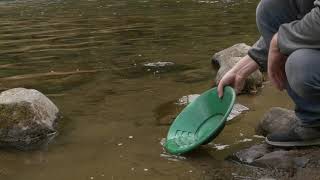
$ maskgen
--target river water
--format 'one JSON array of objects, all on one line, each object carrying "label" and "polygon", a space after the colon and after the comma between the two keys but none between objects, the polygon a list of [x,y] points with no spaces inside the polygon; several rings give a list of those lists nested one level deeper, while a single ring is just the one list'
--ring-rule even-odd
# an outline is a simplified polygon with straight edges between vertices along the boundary
[{"label": "river water", "polygon": [[[160,179],[175,180],[224,179],[241,178],[241,168],[235,164],[223,159],[240,149],[262,140],[254,136],[254,127],[265,111],[272,106],[293,107],[285,93],[275,91],[268,82],[257,96],[239,96],[237,101],[249,107],[250,111],[230,122],[214,142],[183,157],[169,157],[164,152],[160,142],[166,135],[169,126],[159,123],[159,118],[175,110],[174,103],[183,95],[198,94],[208,89],[213,78],[210,60],[213,53],[239,42],[251,44],[257,39],[258,35],[255,23],[255,10],[258,0],[88,0],[0,0],[0,86],[2,90],[15,87],[21,87],[38,89],[52,99],[62,112],[64,117],[61,121],[59,129],[60,133],[48,147],[34,151],[24,152],[9,150],[0,150],[0,179],[13,180],[79,180],[102,179],[123,180]],[[161,61],[175,63],[169,68],[146,68],[141,64]],[[216,144],[229,145],[224,150],[216,149]]]}]

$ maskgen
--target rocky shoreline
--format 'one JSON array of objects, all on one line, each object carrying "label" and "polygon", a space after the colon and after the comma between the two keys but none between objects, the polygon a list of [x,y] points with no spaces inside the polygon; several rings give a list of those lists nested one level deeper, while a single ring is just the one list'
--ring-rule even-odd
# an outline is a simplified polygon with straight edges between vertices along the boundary
[{"label": "rocky shoreline", "polygon": [[[226,159],[230,161],[235,162],[240,165],[239,166],[251,169],[256,168],[265,169],[269,178],[265,179],[302,179],[300,178],[309,179],[319,179],[315,177],[320,177],[320,173],[318,169],[320,166],[320,147],[315,146],[309,147],[304,147],[296,148],[298,147],[286,148],[274,147],[263,142],[260,144],[256,144],[241,150],[235,152]],[[270,133],[277,132],[286,131],[297,123],[297,119],[293,111],[278,107],[274,107],[269,110],[262,118],[259,122],[256,128],[256,134],[258,135],[265,136]],[[215,54],[212,59],[212,65],[219,68],[216,77],[215,82],[217,83],[229,69],[231,69],[240,59],[246,55],[248,50],[251,47],[242,43],[241,44],[237,44],[221,51]],[[262,86],[264,79],[263,74],[258,70],[247,79],[243,93],[252,94],[256,94]]]},{"label": "rocky shoreline", "polygon": [[[267,169],[275,174],[270,174],[271,177],[275,176],[279,177],[280,170],[282,174],[281,179],[285,176],[289,179],[301,179],[303,176],[307,179],[315,179],[320,176],[320,172],[317,170],[320,166],[320,147],[316,146],[305,147],[301,147],[283,148],[271,146],[263,142],[260,144],[256,144],[244,149],[238,151],[234,153],[226,159],[236,162],[242,166],[248,166]],[[283,131],[289,128],[296,123],[296,118],[294,112],[279,107],[275,107],[266,113],[257,126],[256,130],[257,134],[264,135],[270,133],[279,131]]]}]

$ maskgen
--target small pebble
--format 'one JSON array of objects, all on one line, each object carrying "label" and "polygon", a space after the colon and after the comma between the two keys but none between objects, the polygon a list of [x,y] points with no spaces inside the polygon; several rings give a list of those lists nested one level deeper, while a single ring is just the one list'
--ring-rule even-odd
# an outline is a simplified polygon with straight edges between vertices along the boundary
[{"label": "small pebble", "polygon": [[124,144],[122,143],[118,143],[118,146],[122,146]]},{"label": "small pebble", "polygon": [[144,171],[148,171],[149,170],[145,168]]},{"label": "small pebble", "polygon": [[194,171],[190,170],[189,169],[189,173],[192,173]]},{"label": "small pebble", "polygon": [[131,168],[131,171],[134,171],[135,169],[136,168]]},{"label": "small pebble", "polygon": [[130,136],[127,138],[132,139],[133,139],[133,136]]},{"label": "small pebble", "polygon": [[94,177],[90,177],[91,180],[95,178]]}]

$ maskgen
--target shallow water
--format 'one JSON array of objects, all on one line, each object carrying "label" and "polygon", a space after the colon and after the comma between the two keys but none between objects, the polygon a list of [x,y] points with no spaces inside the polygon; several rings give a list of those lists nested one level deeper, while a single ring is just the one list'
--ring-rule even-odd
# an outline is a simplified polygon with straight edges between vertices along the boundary
[{"label": "shallow water", "polygon": [[[268,82],[258,96],[240,96],[236,101],[250,108],[250,111],[230,122],[214,142],[182,158],[170,156],[164,153],[160,142],[166,135],[169,126],[159,123],[159,118],[180,110],[174,104],[180,97],[191,94],[198,94],[208,89],[212,78],[210,60],[213,53],[239,42],[252,44],[258,36],[255,24],[255,10],[258,0],[221,0],[215,1],[189,0],[185,1],[173,0],[139,0],[135,1],[123,0],[22,0],[1,0],[0,5],[0,89],[18,87],[35,88],[49,96],[62,111],[64,118],[61,123],[59,136],[47,148],[31,152],[20,152],[9,150],[0,150],[0,179],[13,180],[45,180],[120,179],[225,179],[236,178],[235,171],[242,171],[236,166],[223,160],[229,155],[241,148],[262,140],[254,136],[254,127],[265,111],[272,106],[293,107],[285,93],[275,91]],[[175,63],[165,68],[145,67],[142,64],[159,61]]]}]

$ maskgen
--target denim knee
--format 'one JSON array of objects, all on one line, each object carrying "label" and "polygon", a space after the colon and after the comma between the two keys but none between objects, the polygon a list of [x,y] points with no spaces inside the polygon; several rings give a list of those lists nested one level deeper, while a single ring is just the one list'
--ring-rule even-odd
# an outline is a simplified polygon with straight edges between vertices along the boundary
[{"label": "denim knee", "polygon": [[277,1],[279,0],[261,0],[257,7],[256,12],[256,22],[259,30],[262,35],[264,34],[263,31],[270,31],[270,29],[274,29],[272,27],[275,23],[276,22],[272,22],[275,20],[273,16],[278,12],[275,12],[279,3]]},{"label": "denim knee", "polygon": [[291,22],[297,19],[298,12],[297,8],[295,4],[295,0],[261,0],[256,10],[256,21],[258,29],[261,35],[262,35],[266,42],[267,46],[269,45],[269,42],[274,34],[277,32],[281,24]]},{"label": "denim knee", "polygon": [[265,13],[271,10],[269,8],[268,10],[269,3],[267,3],[271,0],[261,0],[256,9],[256,22],[259,30],[259,32],[261,28],[265,22],[268,18],[267,17],[267,13]]},{"label": "denim knee", "polygon": [[320,73],[319,69],[320,65],[320,51],[308,49],[301,49],[294,52],[288,57],[285,68],[287,78],[289,85],[294,92],[298,95],[303,98],[312,99],[320,97]]}]

